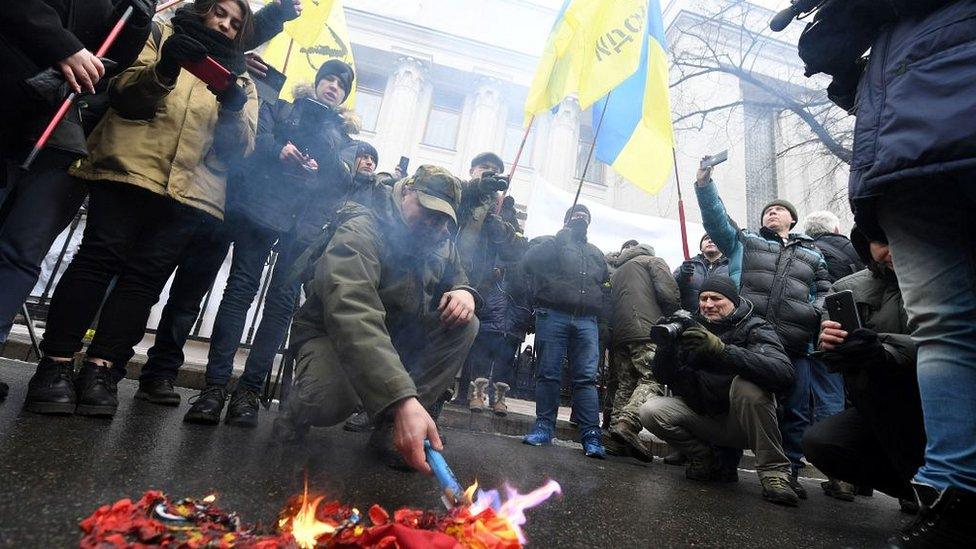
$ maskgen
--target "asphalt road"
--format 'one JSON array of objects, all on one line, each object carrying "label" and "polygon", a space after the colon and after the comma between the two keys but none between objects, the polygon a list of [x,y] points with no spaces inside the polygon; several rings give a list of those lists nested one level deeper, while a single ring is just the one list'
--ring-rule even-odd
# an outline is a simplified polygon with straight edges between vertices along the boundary
[{"label": "asphalt road", "polygon": [[[248,522],[271,523],[288,496],[300,491],[306,471],[312,489],[364,509],[376,502],[391,510],[401,506],[435,508],[440,505],[434,481],[428,477],[391,471],[364,452],[367,435],[347,433],[338,428],[314,429],[305,448],[282,448],[270,442],[271,413],[264,413],[259,429],[186,425],[180,421],[187,407],[165,408],[134,400],[135,382],[123,381],[119,389],[121,403],[118,415],[111,421],[79,417],[41,417],[20,410],[31,368],[9,360],[0,360],[0,379],[11,384],[10,396],[0,404],[0,547],[76,547],[79,538],[78,521],[103,504],[125,497],[138,498],[146,489],[160,489],[173,496],[200,496],[216,492],[222,508],[236,511]],[[740,482],[732,485],[704,485],[684,480],[682,469],[657,463],[645,465],[629,459],[591,460],[573,447],[530,448],[521,444],[517,438],[447,429],[446,458],[464,485],[476,479],[484,486],[499,486],[506,481],[525,492],[553,477],[562,485],[563,495],[530,512],[526,532],[532,547],[879,547],[887,535],[905,521],[893,499],[878,495],[848,504],[824,497],[815,481],[805,481],[812,497],[793,510],[763,502],[756,474],[740,470]]]}]

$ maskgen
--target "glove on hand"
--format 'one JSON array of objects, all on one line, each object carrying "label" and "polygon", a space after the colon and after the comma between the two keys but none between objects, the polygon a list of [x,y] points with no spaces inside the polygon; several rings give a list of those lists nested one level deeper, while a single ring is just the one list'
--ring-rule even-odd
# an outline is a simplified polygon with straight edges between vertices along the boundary
[{"label": "glove on hand", "polygon": [[694,264],[690,261],[684,261],[679,268],[680,280],[681,283],[686,284],[690,281],[694,274],[695,270]]},{"label": "glove on hand", "polygon": [[171,36],[163,43],[159,61],[156,66],[156,71],[159,75],[174,81],[179,75],[182,63],[202,61],[206,56],[208,52],[205,46],[190,36],[178,33]]},{"label": "glove on hand", "polygon": [[501,191],[506,191],[509,187],[509,180],[504,176],[495,174],[491,172],[486,172],[480,179],[479,189],[483,192],[487,193]]},{"label": "glove on hand", "polygon": [[485,231],[490,241],[496,243],[503,241],[506,237],[508,233],[505,221],[498,215],[490,212],[485,219]]},{"label": "glove on hand", "polygon": [[688,357],[691,364],[718,358],[725,349],[725,345],[718,336],[714,335],[702,326],[697,325],[688,328],[681,334],[679,344],[680,351]]},{"label": "glove on hand", "polygon": [[218,91],[208,87],[208,88],[216,97],[221,104],[221,108],[229,111],[238,112],[242,110],[248,99],[248,97],[244,87],[235,83],[229,86],[224,91]]},{"label": "glove on hand", "polygon": [[127,25],[137,28],[144,28],[150,24],[155,14],[157,0],[124,0],[115,5],[115,17],[120,18],[126,9],[131,6],[133,8],[133,12],[128,21]]},{"label": "glove on hand", "polygon": [[823,352],[822,359],[832,371],[843,372],[849,372],[860,368],[876,366],[884,363],[887,357],[887,353],[879,339],[877,332],[864,328],[859,328],[850,333],[843,343],[832,350]]}]

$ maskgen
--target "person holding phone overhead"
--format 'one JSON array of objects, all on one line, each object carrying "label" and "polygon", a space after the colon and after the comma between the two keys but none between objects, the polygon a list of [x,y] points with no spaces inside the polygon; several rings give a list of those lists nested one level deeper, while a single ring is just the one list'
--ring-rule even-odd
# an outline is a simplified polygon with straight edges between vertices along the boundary
[{"label": "person holding phone overhead", "polygon": [[855,309],[844,322],[838,322],[832,311],[830,320],[823,320],[819,339],[823,362],[833,371],[840,372],[844,377],[852,407],[812,426],[803,437],[804,452],[810,462],[829,476],[865,488],[876,489],[899,499],[907,512],[918,508],[910,481],[923,460],[926,441],[916,371],[916,346],[910,336],[907,317],[888,245],[880,241],[870,241],[856,227],[851,234],[852,242],[868,268],[838,281],[833,288],[834,292],[852,294]]},{"label": "person holding phone overhead", "polygon": [[[91,182],[88,220],[81,247],[55,290],[41,347],[43,356],[29,384],[25,409],[39,413],[113,416],[117,407],[116,385],[143,334],[149,313],[197,226],[205,217],[223,217],[227,169],[254,148],[258,108],[256,90],[246,72],[242,45],[251,29],[252,14],[245,0],[198,0],[177,10],[171,22],[163,23],[158,37],[152,35],[134,63],[110,83],[111,108],[88,139],[92,154],[70,173]],[[209,56],[237,77],[224,91],[208,90],[206,84],[182,68],[183,63],[199,61]],[[99,322],[80,373],[75,377],[71,361],[98,312]],[[105,298],[110,283],[115,278],[115,286]]]}]

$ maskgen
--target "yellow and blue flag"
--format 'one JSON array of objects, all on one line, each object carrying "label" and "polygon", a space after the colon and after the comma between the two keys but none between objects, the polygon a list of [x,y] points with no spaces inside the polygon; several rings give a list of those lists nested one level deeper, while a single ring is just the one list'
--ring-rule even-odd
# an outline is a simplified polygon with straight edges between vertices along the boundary
[{"label": "yellow and blue flag", "polygon": [[598,160],[609,165],[619,174],[648,193],[655,194],[666,184],[672,169],[672,152],[674,140],[670,106],[667,49],[659,0],[647,0],[647,22],[638,69],[594,105],[592,111],[594,128],[600,127],[595,141],[595,155]]}]

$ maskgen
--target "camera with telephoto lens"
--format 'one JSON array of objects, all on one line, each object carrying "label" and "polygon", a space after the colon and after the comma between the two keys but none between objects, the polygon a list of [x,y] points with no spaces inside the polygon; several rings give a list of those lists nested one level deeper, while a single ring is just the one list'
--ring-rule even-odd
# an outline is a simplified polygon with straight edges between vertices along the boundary
[{"label": "camera with telephoto lens", "polygon": [[657,324],[651,327],[649,336],[652,342],[658,345],[675,344],[683,332],[697,323],[688,311],[683,310],[679,310],[665,319]]}]

